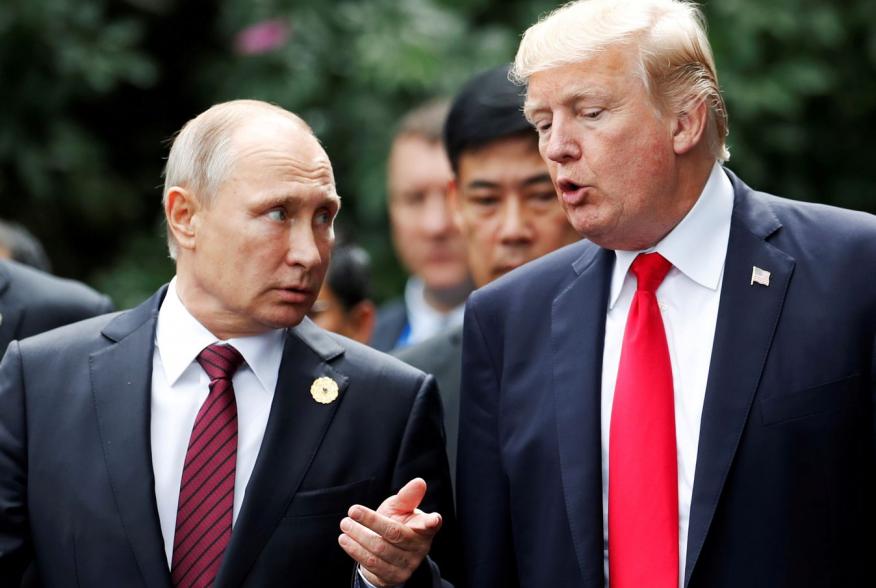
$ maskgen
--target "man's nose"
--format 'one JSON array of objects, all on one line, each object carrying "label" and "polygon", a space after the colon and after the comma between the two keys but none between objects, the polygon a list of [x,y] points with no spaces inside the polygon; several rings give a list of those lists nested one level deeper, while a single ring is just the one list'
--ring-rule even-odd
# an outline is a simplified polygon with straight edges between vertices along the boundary
[{"label": "man's nose", "polygon": [[512,194],[505,198],[504,205],[500,211],[501,217],[500,221],[499,234],[500,242],[504,244],[517,244],[528,242],[532,237],[531,225],[528,221],[526,209],[522,200],[522,196],[517,194]]},{"label": "man's nose", "polygon": [[552,124],[547,137],[543,138],[541,146],[542,150],[542,154],[545,159],[558,163],[564,163],[576,160],[581,157],[581,148],[579,138],[575,136],[570,124],[562,120],[555,120]]},{"label": "man's nose", "polygon": [[426,205],[423,212],[424,216],[422,220],[424,231],[430,236],[443,236],[449,234],[455,228],[447,200],[447,196],[446,192],[436,190],[428,194],[426,200]]},{"label": "man's nose", "polygon": [[287,263],[300,266],[306,269],[310,269],[317,266],[323,262],[322,255],[316,236],[312,227],[308,225],[306,226],[298,226],[291,228],[289,236],[289,248],[287,254]]}]

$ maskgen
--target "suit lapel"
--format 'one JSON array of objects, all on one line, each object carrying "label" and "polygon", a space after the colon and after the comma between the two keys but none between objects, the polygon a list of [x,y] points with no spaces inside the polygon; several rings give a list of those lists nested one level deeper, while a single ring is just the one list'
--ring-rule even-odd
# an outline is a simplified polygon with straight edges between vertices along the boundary
[{"label": "suit lapel", "polygon": [[[330,337],[306,320],[287,335],[277,384],[263,441],[226,554],[215,584],[216,588],[240,586],[266,543],[284,515],[304,476],[315,456],[340,403],[344,400],[347,378],[333,370],[327,361],[343,353],[343,349]],[[323,376],[333,379],[339,386],[339,399],[328,404],[319,404],[311,397],[310,390],[313,380]]]},{"label": "suit lapel", "polygon": [[20,304],[11,299],[5,293],[10,284],[10,279],[4,267],[0,263],[0,357],[2,357],[3,353],[11,341],[16,338],[17,329],[22,317],[24,307]]},{"label": "suit lapel", "polygon": [[[691,507],[685,576],[685,586],[689,582],[707,535],[749,414],[782,309],[787,289],[795,264],[793,259],[767,242],[767,237],[780,228],[781,224],[765,201],[728,172],[735,189],[735,201],[724,271],[722,290],[701,423],[698,453]],[[770,272],[769,285],[751,284],[754,266]]]},{"label": "suit lapel", "polygon": [[164,288],[139,307],[119,316],[104,329],[103,334],[115,343],[89,357],[95,409],[106,465],[112,485],[117,507],[145,584],[150,587],[169,587],[171,582],[166,559],[156,504],[150,438],[150,408],[152,363],[157,312],[165,291]]},{"label": "suit lapel", "polygon": [[612,252],[591,246],[573,266],[578,276],[553,302],[551,322],[551,349],[553,360],[553,383],[559,444],[560,466],[567,514],[582,577],[588,586],[603,586],[602,482],[601,475],[601,373],[606,305],[613,262]]}]

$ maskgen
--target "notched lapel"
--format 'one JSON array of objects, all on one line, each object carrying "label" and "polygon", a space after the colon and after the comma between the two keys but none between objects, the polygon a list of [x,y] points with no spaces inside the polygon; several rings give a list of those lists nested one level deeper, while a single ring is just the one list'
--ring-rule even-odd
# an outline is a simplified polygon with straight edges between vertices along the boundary
[{"label": "notched lapel", "polygon": [[[701,422],[699,444],[691,507],[685,576],[687,587],[705,541],[741,437],[750,414],[752,404],[773,339],[795,263],[792,258],[766,241],[769,235],[781,227],[768,205],[731,174],[737,194],[726,258],[721,297]],[[769,286],[751,282],[753,266],[770,272]]]},{"label": "notched lapel", "polygon": [[553,383],[559,444],[559,455],[566,509],[581,574],[587,586],[603,586],[602,482],[601,477],[601,374],[606,306],[613,263],[613,253],[594,246],[572,265],[578,277],[553,301],[551,323],[551,352],[553,360]]},{"label": "notched lapel", "polygon": [[104,334],[118,341],[89,357],[95,409],[104,456],[119,513],[146,586],[155,588],[170,587],[171,583],[160,526],[155,495],[150,439],[150,410],[152,363],[157,306],[164,295],[161,291],[158,299],[149,301],[137,309],[121,315],[104,330]]},{"label": "notched lapel", "polygon": [[17,330],[22,318],[22,315],[25,310],[22,305],[0,299],[0,358],[2,358],[3,352],[16,337]]},{"label": "notched lapel", "polygon": [[10,296],[5,293],[10,284],[10,279],[4,267],[0,264],[0,358],[2,358],[3,351],[7,348],[10,342],[14,340],[21,317],[24,310],[23,306],[10,299]]},{"label": "notched lapel", "polygon": [[[242,586],[250,569],[284,515],[316,454],[339,406],[344,400],[348,382],[347,378],[333,369],[328,360],[342,353],[343,349],[328,336],[306,320],[287,336],[276,389],[262,445],[233,531],[231,540],[215,584],[217,588]],[[339,391],[338,398],[329,404],[320,404],[310,394],[311,385],[318,377],[329,377],[337,383]]]}]

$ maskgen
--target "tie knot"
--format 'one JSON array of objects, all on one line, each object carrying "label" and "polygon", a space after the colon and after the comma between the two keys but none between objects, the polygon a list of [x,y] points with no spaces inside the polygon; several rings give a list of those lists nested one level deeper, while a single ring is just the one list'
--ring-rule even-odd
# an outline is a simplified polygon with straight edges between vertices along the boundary
[{"label": "tie knot", "polygon": [[631,272],[637,277],[637,289],[650,292],[656,292],[669,270],[672,266],[671,263],[658,253],[650,253],[648,254],[639,254],[633,262],[631,268]]},{"label": "tie knot", "polygon": [[230,380],[238,368],[244,362],[242,355],[232,346],[215,343],[208,346],[201,351],[197,357],[198,362],[210,378],[211,382],[221,379],[225,379]]}]

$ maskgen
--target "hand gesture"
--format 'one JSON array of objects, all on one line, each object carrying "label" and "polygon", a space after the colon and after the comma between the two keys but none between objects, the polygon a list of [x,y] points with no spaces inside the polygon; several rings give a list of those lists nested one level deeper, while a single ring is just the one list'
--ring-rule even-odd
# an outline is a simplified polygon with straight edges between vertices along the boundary
[{"label": "hand gesture", "polygon": [[341,533],[338,540],[344,551],[360,564],[364,577],[372,584],[381,588],[403,584],[408,580],[429,552],[433,538],[443,524],[439,513],[425,513],[417,508],[425,495],[427,485],[423,479],[415,478],[409,482],[396,494],[386,499],[376,511],[360,505],[353,505],[348,512],[349,516],[340,522]]}]

